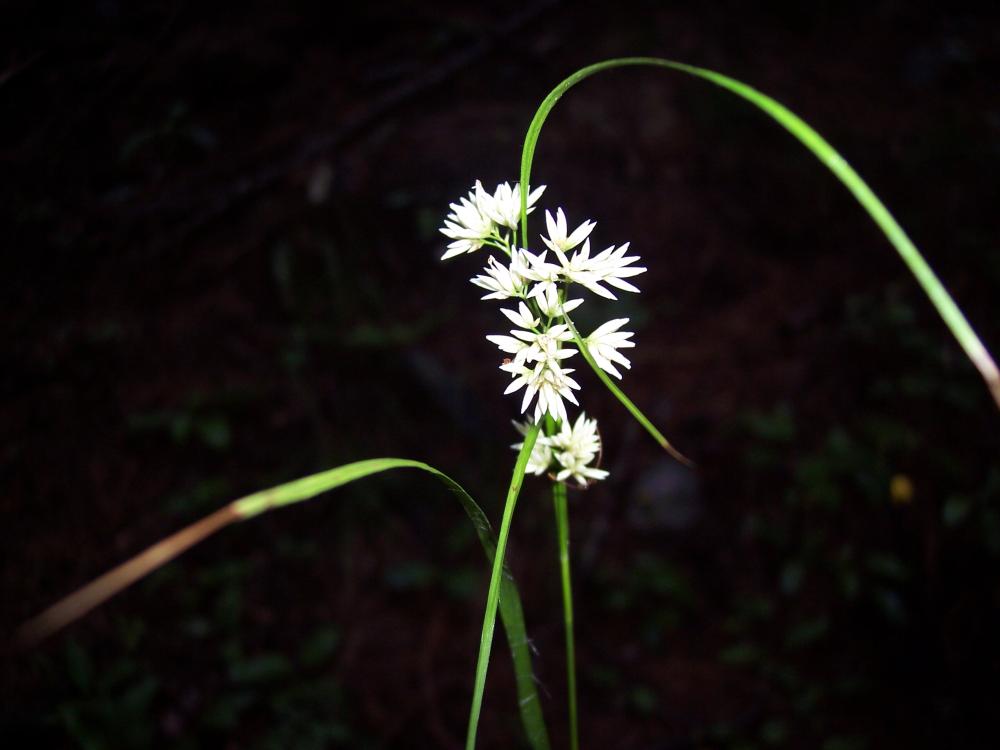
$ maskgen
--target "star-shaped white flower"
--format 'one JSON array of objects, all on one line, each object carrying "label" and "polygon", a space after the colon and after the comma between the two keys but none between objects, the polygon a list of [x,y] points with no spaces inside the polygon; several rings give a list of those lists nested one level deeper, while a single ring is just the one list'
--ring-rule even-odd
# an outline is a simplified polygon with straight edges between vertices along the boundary
[{"label": "star-shaped white flower", "polygon": [[614,364],[615,362],[630,370],[630,361],[617,350],[624,348],[632,348],[636,345],[629,340],[634,334],[630,332],[618,330],[624,325],[629,322],[628,318],[610,320],[599,327],[586,338],[587,349],[598,366],[606,372],[621,380],[622,376]]},{"label": "star-shaped white flower", "polygon": [[612,292],[600,284],[605,283],[620,289],[638,293],[639,289],[623,279],[645,272],[646,268],[629,266],[632,262],[639,260],[639,256],[625,256],[630,243],[624,244],[618,248],[611,246],[592,258],[590,256],[590,242],[588,238],[584,243],[582,248],[574,253],[571,259],[564,253],[556,250],[556,255],[561,265],[561,275],[568,280],[582,285],[600,296],[614,300],[618,298]]},{"label": "star-shaped white flower", "polygon": [[[505,182],[498,185],[489,202],[482,205],[484,209],[493,222],[500,226],[515,230],[519,224],[521,205],[521,197],[520,184],[516,182],[512,188],[509,183]],[[534,205],[545,189],[544,185],[529,192],[527,199],[527,212],[532,213]]]},{"label": "star-shaped white flower", "polygon": [[469,253],[479,249],[494,232],[494,223],[488,212],[491,208],[492,199],[483,189],[481,184],[478,180],[469,195],[450,205],[452,212],[446,217],[445,224],[439,231],[452,240],[441,259],[445,260],[464,253]]},{"label": "star-shaped white flower", "polygon": [[576,349],[562,348],[562,343],[572,340],[572,335],[567,325],[562,324],[553,326],[543,331],[534,330],[539,326],[540,320],[532,317],[532,313],[525,303],[520,302],[518,311],[500,309],[519,328],[511,329],[510,336],[489,334],[486,338],[497,346],[501,351],[514,355],[514,363],[521,365],[529,362],[552,363],[556,364],[560,361],[576,354]]},{"label": "star-shaped white flower", "polygon": [[530,309],[524,302],[520,302],[516,311],[501,308],[501,313],[505,315],[511,322],[523,329],[534,329],[538,327],[540,323],[539,319],[534,317]]},{"label": "star-shaped white flower", "polygon": [[559,300],[559,292],[557,286],[553,284],[540,287],[539,292],[532,295],[540,311],[549,318],[557,318],[572,311],[582,304],[583,300],[578,298],[567,300],[561,304]]},{"label": "star-shaped white flower", "polygon": [[512,262],[512,268],[523,278],[528,281],[536,282],[526,296],[530,298],[538,298],[543,295],[558,293],[558,284],[564,281],[563,270],[560,266],[546,261],[547,250],[537,255],[523,249],[518,252],[516,263]]},{"label": "star-shaped white flower", "polygon": [[[638,288],[623,279],[643,273],[647,270],[645,267],[631,266],[632,263],[639,260],[640,256],[626,256],[630,243],[627,242],[617,248],[613,246],[609,247],[590,260],[588,270],[596,275],[600,281],[622,290],[637,293],[641,292]],[[617,298],[609,291],[607,295],[612,299]]]},{"label": "star-shaped white flower", "polygon": [[533,418],[536,422],[546,413],[550,414],[554,419],[566,421],[567,415],[563,398],[579,405],[572,391],[581,389],[579,384],[568,375],[574,370],[561,368],[556,359],[537,361],[534,368],[529,368],[516,360],[499,368],[515,376],[505,391],[505,395],[526,388],[520,411],[525,412],[537,394]]},{"label": "star-shaped white flower", "polygon": [[524,298],[528,282],[515,271],[513,262],[509,268],[497,261],[495,257],[490,256],[483,275],[479,275],[469,280],[474,284],[488,291],[481,299],[497,299]]},{"label": "star-shaped white flower", "polygon": [[556,475],[557,481],[564,481],[569,478],[574,478],[581,487],[586,487],[590,480],[600,480],[609,476],[607,471],[590,466],[600,454],[601,443],[597,428],[597,422],[593,419],[587,419],[585,413],[581,413],[572,426],[564,419],[560,431],[546,439],[557,461],[562,468]]},{"label": "star-shaped white flower", "polygon": [[555,252],[564,252],[577,246],[589,236],[596,224],[590,220],[586,220],[571,233],[567,235],[568,228],[566,218],[562,208],[558,208],[554,219],[550,212],[546,210],[546,221],[548,237],[542,237],[544,243]]},{"label": "star-shaped white flower", "polygon": [[516,256],[512,256],[512,268],[525,279],[537,282],[557,282],[562,280],[562,267],[546,261],[547,250],[535,255],[526,249],[516,250]]}]

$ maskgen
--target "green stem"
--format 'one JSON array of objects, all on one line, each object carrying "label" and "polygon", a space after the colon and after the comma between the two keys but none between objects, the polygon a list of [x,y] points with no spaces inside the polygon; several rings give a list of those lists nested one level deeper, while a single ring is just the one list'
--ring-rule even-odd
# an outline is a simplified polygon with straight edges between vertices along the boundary
[{"label": "green stem", "polygon": [[493,638],[499,599],[506,545],[510,530],[513,514],[526,471],[526,467],[539,432],[539,425],[533,424],[525,435],[521,450],[518,455],[508,491],[496,548],[487,599],[475,676],[474,689],[466,742],[466,750],[474,750]]},{"label": "green stem", "polygon": [[690,468],[694,468],[694,462],[685,456],[673,446],[632,401],[611,379],[596,363],[589,351],[586,343],[579,333],[572,320],[564,313],[563,318],[573,335],[578,348],[584,358],[602,382],[640,424],[659,444],[667,453],[684,465]]},{"label": "green stem", "polygon": [[569,549],[569,530],[566,486],[564,482],[554,482],[553,487],[553,499],[556,517],[559,557],[560,561],[565,632],[568,691],[568,702],[571,746],[571,750],[579,750],[577,695],[575,659],[574,622]]},{"label": "green stem", "polygon": [[647,66],[676,71],[708,81],[751,103],[776,121],[815,155],[849,190],[883,232],[917,280],[963,350],[982,376],[996,404],[1000,408],[1000,373],[992,357],[952,298],[906,233],[884,205],[847,161],[815,130],[795,114],[774,99],[737,80],[713,71],[661,58],[645,57],[632,57],[607,60],[578,70],[556,86],[542,102],[529,126],[523,145],[520,176],[522,245],[527,247],[527,214],[526,195],[535,148],[544,122],[560,97],[579,82],[601,71],[628,66]]}]

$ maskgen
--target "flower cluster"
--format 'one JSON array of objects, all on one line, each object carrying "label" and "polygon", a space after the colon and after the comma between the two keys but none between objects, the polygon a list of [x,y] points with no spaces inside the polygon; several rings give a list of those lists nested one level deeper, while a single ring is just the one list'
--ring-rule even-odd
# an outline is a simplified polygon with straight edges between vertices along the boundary
[{"label": "flower cluster", "polygon": [[[532,450],[527,467],[527,472],[540,476],[552,471],[556,472],[555,479],[561,481],[572,478],[582,487],[586,487],[589,482],[603,479],[608,476],[608,472],[589,465],[599,458],[601,450],[601,443],[595,419],[588,419],[582,411],[571,427],[568,422],[563,422],[558,432],[551,435],[539,436]],[[527,430],[527,425],[515,422],[515,426],[523,435]],[[517,443],[511,447],[519,450],[524,443]]]},{"label": "flower cluster", "polygon": [[[440,232],[451,240],[442,261],[487,247],[501,252],[502,256],[490,255],[481,274],[470,281],[487,292],[482,299],[516,302],[516,309],[501,308],[501,312],[513,326],[507,335],[486,336],[506,356],[499,368],[512,377],[505,394],[524,390],[520,411],[525,414],[534,402],[530,420],[536,422],[548,414],[559,429],[538,438],[527,470],[540,475],[553,470],[557,481],[573,478],[580,484],[606,477],[608,473],[589,465],[599,457],[600,443],[596,422],[581,413],[571,427],[565,401],[580,406],[574,391],[581,389],[566,361],[578,354],[579,336],[568,314],[584,303],[582,298],[569,298],[574,284],[605,299],[617,300],[614,290],[640,292],[628,279],[647,270],[633,264],[640,259],[629,253],[629,242],[592,254],[590,237],[596,224],[588,219],[571,231],[562,207],[545,214],[547,234],[540,237],[545,247],[538,254],[515,245],[521,207],[521,186],[503,183],[489,194],[478,180],[466,197],[453,204]],[[630,368],[630,362],[620,350],[634,347],[631,332],[622,330],[629,318],[617,318],[604,323],[582,340],[595,365],[616,378],[623,377],[618,367]],[[527,208],[530,213],[545,189],[545,185],[527,193]]]}]

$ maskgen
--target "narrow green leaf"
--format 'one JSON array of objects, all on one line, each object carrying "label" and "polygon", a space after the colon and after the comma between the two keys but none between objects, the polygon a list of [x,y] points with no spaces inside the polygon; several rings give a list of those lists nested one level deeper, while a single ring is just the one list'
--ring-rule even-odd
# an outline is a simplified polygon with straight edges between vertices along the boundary
[{"label": "narrow green leaf", "polygon": [[[538,424],[534,424],[527,432],[516,462],[507,496],[494,558],[482,630],[466,744],[466,750],[474,750],[493,638],[498,602],[503,615],[503,599],[507,598],[504,582],[513,579],[503,565],[506,546],[514,511],[529,459],[540,429]],[[538,707],[538,717],[541,715],[533,685],[530,685],[532,694],[521,696],[522,721],[525,708]],[[539,730],[535,735],[529,728],[529,738],[540,746],[549,746],[543,723],[535,728]],[[519,694],[522,688],[522,676],[531,679],[530,669],[525,675],[519,674],[517,678]],[[513,649],[518,642],[513,633],[508,629],[508,639]],[[519,643],[519,647],[527,648],[527,643]],[[516,610],[521,611],[519,601]],[[515,667],[519,666],[515,657]]]},{"label": "narrow green leaf", "polygon": [[[499,544],[494,538],[492,528],[485,514],[468,493],[456,482],[444,473],[425,463],[406,459],[384,458],[357,462],[314,475],[244,498],[235,504],[238,513],[246,519],[272,508],[307,500],[322,492],[383,471],[402,468],[415,468],[431,473],[443,482],[458,499],[472,524],[489,561],[493,566],[478,660],[473,705],[474,719],[470,719],[470,735],[474,743],[498,607],[505,630],[514,665],[519,707],[523,725],[531,745],[536,750],[547,750],[550,745],[532,670],[530,649],[520,597],[514,578],[502,561],[512,513],[531,449],[530,445],[522,461],[520,455],[505,510]],[[525,444],[534,444],[534,440],[525,437]]]},{"label": "narrow green leaf", "polygon": [[[92,609],[231,523],[252,518],[272,509],[311,499],[324,492],[384,471],[412,467],[433,474],[455,494],[473,525],[488,560],[492,565],[491,593],[490,642],[498,605],[514,663],[521,718],[533,750],[547,750],[550,746],[533,676],[529,646],[518,589],[512,575],[501,563],[509,524],[509,514],[505,514],[500,546],[501,554],[496,556],[497,545],[488,519],[470,495],[456,482],[442,472],[422,462],[404,459],[382,458],[356,462],[312,475],[239,499],[163,540],[61,600],[38,616],[22,625],[18,633],[21,644],[35,644],[84,615]],[[522,480],[527,459],[518,463]],[[515,500],[521,482],[511,489]],[[513,508],[508,494],[508,507]]]},{"label": "narrow green leaf", "polygon": [[[630,66],[649,66],[684,73],[712,83],[748,101],[770,116],[809,149],[850,191],[880,228],[920,284],[950,330],[986,383],[996,404],[1000,408],[1000,373],[993,359],[956,304],[906,233],[866,183],[838,152],[807,123],[774,99],[737,80],[713,71],[661,58],[645,57],[632,57],[607,60],[578,70],[555,87],[540,105],[527,131],[522,152],[520,182],[523,187],[529,185],[534,153],[542,127],[552,109],[564,93],[581,81],[601,71]],[[521,218],[522,246],[527,247],[527,188],[521,190]],[[621,391],[615,388],[611,390],[638,420],[638,410],[628,406]],[[644,418],[639,420],[648,431],[651,427]]]}]

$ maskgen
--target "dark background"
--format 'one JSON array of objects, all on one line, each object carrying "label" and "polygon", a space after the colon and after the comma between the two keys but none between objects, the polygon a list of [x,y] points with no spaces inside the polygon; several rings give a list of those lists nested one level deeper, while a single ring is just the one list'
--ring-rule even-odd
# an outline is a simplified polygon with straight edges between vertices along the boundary
[{"label": "dark background", "polygon": [[[517,398],[500,396],[507,379],[485,334],[501,332],[505,322],[468,282],[485,256],[440,263],[442,215],[474,181],[516,180],[522,135],[542,96],[575,68],[615,55],[657,54],[727,72],[778,98],[816,127],[858,168],[920,246],[993,351],[998,350],[998,18],[960,5],[913,3],[368,3],[334,11],[329,3],[104,2],[8,7],[0,36],[0,208],[4,244],[2,413],[3,633],[109,567],[238,495],[352,460],[387,455],[422,459],[452,474],[497,518],[513,457]],[[600,420],[610,480],[571,496],[582,732],[586,748],[986,748],[997,744],[1000,517],[996,411],[979,379],[887,242],[834,178],[776,125],[729,95],[671,73],[631,70],[604,74],[573,90],[555,110],[539,142],[534,177],[549,186],[542,203],[597,222],[596,247],[629,240],[650,271],[638,279],[642,294],[579,317],[631,316],[638,343],[623,388],[699,467],[693,473],[668,460],[587,372],[581,403]],[[432,478],[398,471],[225,531],[30,653],[7,653],[0,677],[2,735],[19,747],[459,747],[466,720],[486,582],[485,565],[459,506]],[[566,747],[563,648],[554,530],[545,481],[529,480],[521,497],[508,555],[522,588],[545,710],[556,747]],[[507,652],[498,638],[481,727],[481,747],[522,746]]]}]

